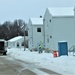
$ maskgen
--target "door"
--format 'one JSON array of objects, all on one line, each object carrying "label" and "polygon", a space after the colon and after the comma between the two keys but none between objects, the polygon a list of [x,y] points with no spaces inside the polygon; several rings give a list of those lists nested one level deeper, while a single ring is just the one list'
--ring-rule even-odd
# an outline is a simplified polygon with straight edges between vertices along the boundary
[{"label": "door", "polygon": [[58,44],[59,56],[64,55],[68,55],[68,49],[67,42],[59,42]]}]

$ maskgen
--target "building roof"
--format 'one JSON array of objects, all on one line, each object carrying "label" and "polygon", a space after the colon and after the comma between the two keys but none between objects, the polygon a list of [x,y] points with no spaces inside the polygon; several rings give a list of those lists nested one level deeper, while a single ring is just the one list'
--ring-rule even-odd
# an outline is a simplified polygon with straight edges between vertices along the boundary
[{"label": "building roof", "polygon": [[31,21],[33,25],[43,25],[43,18],[30,18]]},{"label": "building roof", "polygon": [[52,8],[47,8],[52,15],[55,16],[74,16],[74,7],[50,7]]},{"label": "building roof", "polygon": [[0,39],[0,41],[7,41],[4,39]]},{"label": "building roof", "polygon": [[13,38],[7,41],[12,42],[13,42],[18,40],[24,37],[21,36],[18,36]]}]

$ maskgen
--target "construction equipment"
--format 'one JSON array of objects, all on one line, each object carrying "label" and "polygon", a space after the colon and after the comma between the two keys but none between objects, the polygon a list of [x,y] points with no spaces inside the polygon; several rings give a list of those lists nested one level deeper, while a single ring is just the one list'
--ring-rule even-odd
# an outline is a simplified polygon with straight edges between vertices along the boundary
[{"label": "construction equipment", "polygon": [[3,53],[1,54],[6,55],[7,52],[6,47],[6,41],[4,39],[0,39],[0,53]]}]

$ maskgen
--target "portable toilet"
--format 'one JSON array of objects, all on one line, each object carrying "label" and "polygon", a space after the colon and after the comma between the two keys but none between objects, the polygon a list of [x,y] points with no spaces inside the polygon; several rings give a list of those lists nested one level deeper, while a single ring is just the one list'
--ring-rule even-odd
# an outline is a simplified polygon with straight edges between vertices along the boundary
[{"label": "portable toilet", "polygon": [[64,55],[68,55],[68,45],[66,41],[59,41],[58,44],[58,52],[59,56]]}]

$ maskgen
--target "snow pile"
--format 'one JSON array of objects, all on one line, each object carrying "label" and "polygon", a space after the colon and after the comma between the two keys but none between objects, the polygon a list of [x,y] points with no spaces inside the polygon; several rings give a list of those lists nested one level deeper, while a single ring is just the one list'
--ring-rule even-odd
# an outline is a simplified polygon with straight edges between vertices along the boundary
[{"label": "snow pile", "polygon": [[74,72],[75,68],[75,57],[73,55],[69,54],[69,56],[62,56],[54,58],[52,53],[44,53],[40,54],[37,52],[30,52],[27,48],[25,52],[23,48],[11,48],[13,49],[8,49],[8,55],[9,55],[17,59],[24,61],[33,63],[37,63],[37,65],[41,65],[39,66],[52,70],[61,74],[68,75],[68,74],[71,75],[75,75],[75,70]]}]

